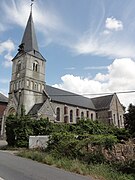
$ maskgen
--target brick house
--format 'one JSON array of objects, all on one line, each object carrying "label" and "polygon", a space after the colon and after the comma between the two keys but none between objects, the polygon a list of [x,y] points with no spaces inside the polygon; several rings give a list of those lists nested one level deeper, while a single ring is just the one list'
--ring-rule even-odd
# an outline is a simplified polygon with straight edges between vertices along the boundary
[{"label": "brick house", "polygon": [[0,94],[0,129],[1,131],[1,126],[2,120],[4,113],[5,110],[7,106],[8,102],[8,98],[4,95],[1,93]]}]

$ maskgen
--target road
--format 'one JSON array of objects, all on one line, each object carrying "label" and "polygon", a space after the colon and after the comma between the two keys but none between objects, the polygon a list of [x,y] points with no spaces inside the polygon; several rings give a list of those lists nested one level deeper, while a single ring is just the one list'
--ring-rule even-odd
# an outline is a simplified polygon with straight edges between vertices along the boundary
[{"label": "road", "polygon": [[29,159],[22,158],[14,155],[8,152],[0,151],[0,180],[93,180],[89,177],[86,177],[72,173],[50,166],[33,161]]}]

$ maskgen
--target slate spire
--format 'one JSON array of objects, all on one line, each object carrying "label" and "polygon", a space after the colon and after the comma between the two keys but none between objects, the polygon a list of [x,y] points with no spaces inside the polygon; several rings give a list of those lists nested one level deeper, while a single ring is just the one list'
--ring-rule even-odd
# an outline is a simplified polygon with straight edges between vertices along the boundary
[{"label": "slate spire", "polygon": [[37,41],[35,32],[33,20],[32,15],[32,9],[30,13],[30,14],[25,30],[22,40],[22,42],[21,42],[24,46],[24,51],[26,52],[35,51],[39,52]]}]

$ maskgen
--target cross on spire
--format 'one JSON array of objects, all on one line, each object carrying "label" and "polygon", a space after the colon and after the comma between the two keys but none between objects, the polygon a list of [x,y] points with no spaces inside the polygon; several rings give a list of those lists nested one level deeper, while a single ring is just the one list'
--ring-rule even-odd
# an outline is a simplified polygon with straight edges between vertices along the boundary
[{"label": "cross on spire", "polygon": [[32,8],[34,0],[31,0],[31,6],[30,4],[31,8],[31,14],[32,12]]},{"label": "cross on spire", "polygon": [[23,48],[25,52],[29,52],[34,50],[38,52],[39,51],[38,49],[38,45],[36,37],[34,25],[32,15],[32,7],[34,0],[31,0],[31,10],[30,14],[25,30],[21,44],[23,44],[23,47],[25,48]]}]

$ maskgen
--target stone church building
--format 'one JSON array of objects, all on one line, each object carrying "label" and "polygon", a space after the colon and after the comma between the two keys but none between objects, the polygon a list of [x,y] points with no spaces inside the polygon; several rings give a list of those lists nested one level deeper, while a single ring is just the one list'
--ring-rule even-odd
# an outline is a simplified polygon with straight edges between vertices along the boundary
[{"label": "stone church building", "polygon": [[9,94],[8,103],[7,107],[5,111],[5,117],[11,114],[20,114],[22,105],[25,108],[26,114],[30,115],[35,118],[47,118],[51,121],[56,122],[75,123],[81,118],[85,119],[89,118],[93,120],[98,119],[105,122],[109,124],[113,124],[118,127],[124,127],[124,122],[123,118],[124,110],[116,94],[94,98],[90,99],[77,94],[76,94],[46,85],[45,80],[45,73],[46,59],[42,55],[39,50],[35,32],[33,20],[31,11],[25,30],[22,40],[16,55],[12,60],[12,77],[11,77]]}]

